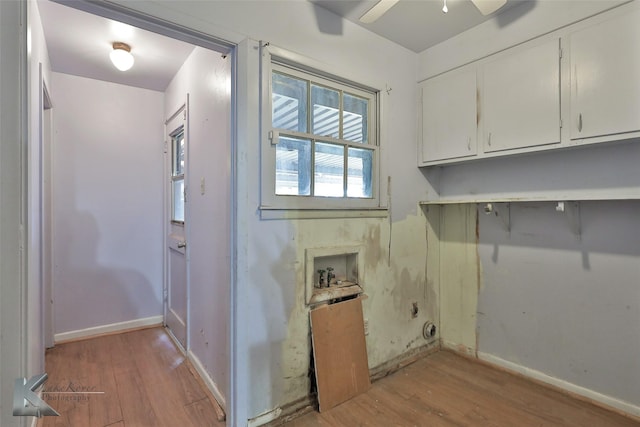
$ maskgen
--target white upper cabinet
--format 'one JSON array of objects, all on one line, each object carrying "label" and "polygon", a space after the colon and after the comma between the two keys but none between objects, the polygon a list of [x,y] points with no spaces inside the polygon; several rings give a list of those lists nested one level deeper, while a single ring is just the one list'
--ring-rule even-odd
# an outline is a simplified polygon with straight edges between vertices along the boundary
[{"label": "white upper cabinet", "polygon": [[579,139],[629,133],[640,131],[640,10],[633,10],[626,13],[573,33],[570,36],[571,74],[571,139]]},{"label": "white upper cabinet", "polygon": [[476,66],[470,66],[421,82],[422,108],[422,124],[421,165],[435,161],[473,156],[477,154],[477,93]]},{"label": "white upper cabinet", "polygon": [[483,139],[484,152],[490,152],[561,143],[560,84],[560,39],[556,38],[524,48],[506,52],[494,60],[488,61],[483,68],[483,83],[481,116],[484,124]]}]

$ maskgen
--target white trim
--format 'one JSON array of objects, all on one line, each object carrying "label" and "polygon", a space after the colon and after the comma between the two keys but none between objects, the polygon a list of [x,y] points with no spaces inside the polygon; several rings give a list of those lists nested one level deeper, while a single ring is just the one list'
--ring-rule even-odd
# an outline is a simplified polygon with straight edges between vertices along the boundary
[{"label": "white trim", "polygon": [[631,415],[640,416],[640,407],[624,401],[597,392],[555,377],[550,376],[544,373],[503,359],[493,355],[481,352],[478,352],[479,359],[507,370],[521,374],[525,376],[559,388],[584,397],[588,399],[616,409]]},{"label": "white trim", "polygon": [[116,332],[123,332],[128,330],[150,326],[159,326],[163,324],[163,315],[158,315],[145,318],[138,319],[104,325],[78,330],[60,333],[54,335],[54,342],[57,343],[83,338],[87,338]]},{"label": "white trim", "polygon": [[282,410],[279,406],[277,408],[259,415],[253,418],[248,420],[247,427],[254,427],[263,425],[276,419],[282,414]]},{"label": "white trim", "polygon": [[202,364],[197,356],[190,350],[187,353],[187,357],[196,370],[198,374],[223,410],[226,412],[226,400],[224,396],[221,392],[216,384],[213,380],[209,375],[205,368]]}]

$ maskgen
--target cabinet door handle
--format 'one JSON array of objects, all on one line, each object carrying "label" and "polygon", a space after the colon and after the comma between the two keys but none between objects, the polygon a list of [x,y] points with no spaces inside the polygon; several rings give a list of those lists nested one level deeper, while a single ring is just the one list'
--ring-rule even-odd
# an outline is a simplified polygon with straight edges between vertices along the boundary
[{"label": "cabinet door handle", "polygon": [[578,125],[578,131],[581,132],[582,130],[583,124],[582,115],[580,112],[579,116]]},{"label": "cabinet door handle", "polygon": [[471,149],[471,137],[468,137],[468,142],[467,147],[469,152]]},{"label": "cabinet door handle", "polygon": [[492,135],[490,131],[488,134],[488,145],[490,146],[492,145],[491,140]]}]

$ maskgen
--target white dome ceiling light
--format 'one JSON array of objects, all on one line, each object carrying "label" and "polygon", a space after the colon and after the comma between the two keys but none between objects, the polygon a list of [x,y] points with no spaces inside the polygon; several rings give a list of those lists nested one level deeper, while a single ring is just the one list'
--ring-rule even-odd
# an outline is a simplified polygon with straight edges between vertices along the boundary
[{"label": "white dome ceiling light", "polygon": [[110,58],[114,66],[121,71],[127,71],[133,66],[134,62],[134,57],[130,52],[131,48],[128,44],[120,42],[113,42],[113,49],[110,54]]}]

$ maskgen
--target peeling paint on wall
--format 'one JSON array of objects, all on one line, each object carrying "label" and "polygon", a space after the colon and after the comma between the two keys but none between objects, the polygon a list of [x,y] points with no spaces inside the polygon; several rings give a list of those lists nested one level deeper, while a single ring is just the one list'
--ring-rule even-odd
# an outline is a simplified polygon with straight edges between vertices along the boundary
[{"label": "peeling paint on wall", "polygon": [[476,247],[477,235],[477,216],[475,204],[462,205],[448,205],[440,207],[439,230],[439,252],[438,256],[440,263],[439,287],[440,291],[440,336],[443,346],[468,354],[475,354],[477,348],[476,321],[479,281],[479,266]]}]

